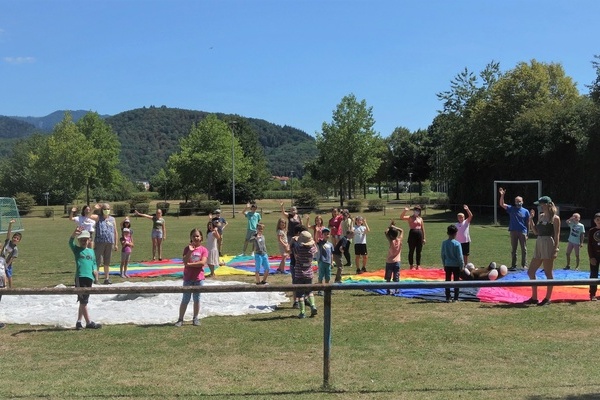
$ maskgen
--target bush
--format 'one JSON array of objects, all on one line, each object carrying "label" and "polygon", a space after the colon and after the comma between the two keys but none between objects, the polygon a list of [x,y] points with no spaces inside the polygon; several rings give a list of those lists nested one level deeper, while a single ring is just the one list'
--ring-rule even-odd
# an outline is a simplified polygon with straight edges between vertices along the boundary
[{"label": "bush", "polygon": [[384,208],[384,203],[383,199],[373,199],[368,201],[368,211],[373,211],[371,212],[378,211],[382,211]]},{"label": "bush", "polygon": [[350,213],[356,213],[361,211],[362,203],[362,201],[357,199],[353,199],[355,200],[349,200],[347,203],[348,209]]},{"label": "bush", "polygon": [[179,215],[182,216],[188,216],[192,215],[192,214],[196,208],[196,207],[193,201],[189,202],[180,202],[179,205]]},{"label": "bush", "polygon": [[145,203],[149,202],[151,198],[150,194],[147,193],[149,192],[141,192],[134,194],[131,199],[131,204]]},{"label": "bush", "polygon": [[166,215],[167,215],[168,212],[170,207],[170,203],[166,202],[158,202],[157,205],[157,209],[161,209],[163,216]]},{"label": "bush", "polygon": [[435,208],[439,209],[443,209],[445,210],[449,208],[449,197],[447,196],[441,196],[434,200],[434,204]]},{"label": "bush", "polygon": [[134,204],[134,209],[141,213],[146,214],[148,214],[149,213],[150,205],[149,203],[136,203],[138,204]]},{"label": "bush", "polygon": [[114,203],[112,207],[113,207],[114,216],[121,217],[125,216],[129,214],[131,209],[131,205],[129,203],[121,202],[119,203]]},{"label": "bush", "polygon": [[278,199],[280,200],[289,199],[291,195],[291,193],[289,189],[287,190],[270,190],[264,191],[263,196],[263,198],[268,199]]},{"label": "bush", "polygon": [[204,200],[199,202],[196,208],[196,212],[199,214],[207,215],[214,212],[214,210],[218,209],[221,207],[221,203],[219,201],[213,200]]},{"label": "bush", "polygon": [[312,189],[302,189],[295,194],[294,205],[299,208],[312,210],[317,208],[319,204],[319,199],[318,195],[316,191]]},{"label": "bush", "polygon": [[24,192],[20,192],[15,194],[14,198],[17,205],[19,211],[19,215],[25,215],[30,213],[36,204],[34,196],[28,193]]},{"label": "bush", "polygon": [[46,218],[50,218],[54,216],[54,210],[52,208],[48,207],[47,206],[44,210],[44,215]]}]

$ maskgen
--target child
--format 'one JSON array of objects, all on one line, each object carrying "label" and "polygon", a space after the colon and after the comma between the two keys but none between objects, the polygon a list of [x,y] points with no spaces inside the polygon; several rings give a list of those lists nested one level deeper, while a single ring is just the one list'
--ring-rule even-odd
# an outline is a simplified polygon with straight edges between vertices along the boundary
[{"label": "child", "polygon": [[[367,220],[360,216],[355,219],[354,236],[355,261],[356,267],[356,273],[359,274],[367,272],[367,262],[368,256],[366,235],[370,230],[366,221]],[[360,262],[361,258],[364,266],[360,269]]]},{"label": "child", "polygon": [[[297,240],[298,245],[294,247],[295,257],[294,275],[296,284],[312,284],[313,274],[312,261],[317,251],[312,235],[307,231],[301,231]],[[299,293],[299,299],[300,313],[297,317],[301,319],[306,318],[305,309],[305,299],[308,298],[311,309],[311,317],[317,316],[317,309],[315,305],[314,296],[312,291]]]},{"label": "child", "polygon": [[456,239],[461,245],[465,266],[468,262],[468,258],[470,251],[470,224],[472,220],[473,215],[468,206],[464,204],[463,208],[467,214],[467,218],[465,219],[465,213],[457,213],[457,219],[459,221],[455,224],[458,230]]},{"label": "child", "polygon": [[[341,229],[342,234],[344,234],[348,231],[353,231],[354,227],[353,222],[349,210],[345,209],[342,212],[343,220],[342,218]],[[346,262],[343,266],[352,267],[350,249],[350,245],[349,244],[344,251],[344,255]],[[351,243],[351,237],[347,237],[349,243]]]},{"label": "child", "polygon": [[[318,267],[318,283],[322,284],[324,279],[326,284],[330,284],[331,274],[332,255],[333,245],[329,241],[330,234],[330,230],[327,228],[323,228],[322,233],[323,233],[323,237],[317,244],[319,250]],[[324,295],[320,290],[316,295]]]},{"label": "child", "polygon": [[[450,225],[447,229],[448,240],[443,241],[441,249],[441,257],[444,268],[446,281],[452,281],[450,280],[458,281],[460,273],[464,266],[464,260],[460,243],[455,239],[458,231],[458,228],[454,225]],[[458,301],[459,295],[459,288],[454,287],[454,296],[453,300],[450,300],[450,288],[445,288],[446,302]]]},{"label": "child", "polygon": [[133,235],[133,231],[130,227],[130,222],[129,218],[125,218],[121,225],[121,236],[120,241],[122,248],[121,257],[120,272],[121,278],[129,278],[127,271],[132,249],[134,245],[132,237]]},{"label": "child", "polygon": [[281,261],[276,273],[285,273],[285,264],[286,260],[289,255],[289,245],[287,235],[287,220],[283,218],[279,218],[277,226],[276,231],[279,250],[281,257]]},{"label": "child", "polygon": [[219,265],[219,241],[221,237],[219,232],[220,222],[215,219],[211,219],[207,224],[207,242],[208,256],[207,263],[209,267],[210,271],[209,277],[215,277],[215,267]]},{"label": "child", "polygon": [[[255,261],[255,276],[257,285],[263,284],[267,284],[267,280],[269,273],[269,264],[267,251],[265,239],[263,232],[264,232],[264,224],[258,223],[256,227],[256,233],[251,236],[250,240],[253,244],[253,249]],[[264,279],[260,280],[260,270],[262,266],[263,272],[263,278]]]},{"label": "child", "polygon": [[[183,273],[183,286],[203,286],[205,277],[204,274],[204,267],[207,263],[208,251],[202,244],[203,238],[202,233],[197,229],[193,229],[190,233],[190,244],[184,248],[183,253],[184,272]],[[200,322],[198,317],[200,309],[200,292],[184,292],[182,298],[179,310],[179,316],[175,326],[182,327],[186,310],[190,300],[193,295],[193,326],[199,326]]]},{"label": "child", "polygon": [[335,245],[332,253],[333,261],[336,266],[336,272],[335,283],[341,283],[341,279],[343,267],[342,260],[342,255],[345,255],[349,250],[351,243],[350,241],[352,237],[353,233],[350,229],[345,232],[345,236],[342,236]]},{"label": "child", "polygon": [[5,267],[6,285],[7,283],[8,288],[12,288],[12,284],[13,266],[14,261],[18,256],[18,250],[17,246],[20,242],[22,238],[21,232],[12,233],[12,225],[16,222],[13,218],[9,222],[6,238],[4,244],[0,253],[0,257],[4,259]]},{"label": "child", "polygon": [[[88,243],[91,239],[90,231],[84,230],[84,227],[78,226],[70,237],[69,245],[75,257],[76,268],[75,279],[75,287],[92,287],[92,283],[98,283],[98,269],[94,251],[88,247]],[[79,308],[78,309],[78,316],[76,324],[76,330],[83,330],[82,319],[86,322],[85,328],[90,329],[100,329],[101,325],[90,320],[88,309],[89,294],[82,295],[78,295]],[[77,243],[74,242],[77,238]]]},{"label": "child", "polygon": [[[394,282],[399,282],[400,277],[401,257],[403,234],[403,229],[396,227],[392,219],[387,230],[386,228],[385,235],[389,244],[388,254],[386,259],[384,280],[389,283],[392,278]],[[388,294],[394,294],[397,292],[393,289],[388,291]]]},{"label": "child", "polygon": [[[598,278],[600,263],[600,213],[595,213],[593,221],[595,225],[589,230],[588,237],[588,243],[587,247],[590,264],[590,279],[596,279]],[[596,297],[597,285],[590,285],[589,293],[591,301],[596,301]]]},{"label": "child", "polygon": [[566,253],[567,264],[564,270],[570,270],[570,260],[571,252],[575,249],[576,265],[575,270],[579,270],[580,256],[579,257],[580,250],[583,246],[585,230],[584,224],[580,223],[580,213],[574,213],[571,218],[566,221],[570,229],[570,233],[568,239],[568,243]]},{"label": "child", "polygon": [[325,228],[323,220],[321,216],[320,215],[316,215],[314,219],[314,225],[311,226],[309,222],[310,216],[307,216],[306,221],[306,227],[313,230],[313,236],[315,241],[318,242],[323,239],[323,229]]}]

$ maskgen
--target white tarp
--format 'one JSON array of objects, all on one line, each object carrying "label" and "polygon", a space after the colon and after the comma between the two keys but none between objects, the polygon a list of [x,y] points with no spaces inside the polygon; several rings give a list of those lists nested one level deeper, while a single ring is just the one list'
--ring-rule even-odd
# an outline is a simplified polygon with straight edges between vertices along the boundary
[{"label": "white tarp", "polygon": [[[103,294],[91,295],[88,306],[90,317],[93,321],[106,325],[117,324],[132,324],[143,325],[173,323],[177,320],[182,293],[162,294],[124,295],[109,295]],[[0,304],[0,322],[11,324],[45,325],[69,328],[74,327],[77,319],[78,304],[76,295],[11,295],[2,297]],[[284,293],[278,292],[230,292],[226,293],[201,293],[200,319],[210,316],[231,316],[272,312],[279,304],[289,301]],[[126,287],[135,286],[182,286],[182,280],[116,283],[112,286]],[[246,283],[229,281],[225,282],[206,280],[204,286],[221,285],[241,285]],[[189,302],[185,320],[191,320],[193,301]]]}]

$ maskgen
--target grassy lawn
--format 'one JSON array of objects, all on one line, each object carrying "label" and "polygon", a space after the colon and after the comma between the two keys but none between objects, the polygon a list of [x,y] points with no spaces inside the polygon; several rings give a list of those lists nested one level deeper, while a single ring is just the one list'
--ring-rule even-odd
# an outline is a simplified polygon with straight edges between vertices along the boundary
[{"label": "grassy lawn", "polygon": [[[0,331],[0,364],[3,370],[0,398],[157,399],[199,397],[221,398],[308,399],[334,398],[353,399],[600,399],[600,389],[591,355],[600,318],[598,302],[556,303],[548,308],[466,302],[447,304],[375,295],[360,291],[335,292],[332,301],[333,330],[330,389],[322,390],[323,316],[299,321],[288,303],[271,314],[205,318],[199,328],[188,326],[177,329],[169,325],[109,325],[98,331],[81,331],[13,324]],[[66,242],[75,225],[66,218],[27,218],[14,278],[15,287],[44,287],[71,283],[75,264]],[[472,260],[478,267],[492,262],[510,263],[510,246],[506,226],[493,226],[489,220],[475,216],[472,228]],[[401,205],[384,213],[363,213],[371,229],[368,239],[370,270],[383,269],[387,246],[383,232],[391,217],[398,219]],[[445,227],[455,219],[455,213],[427,210],[425,220],[428,240],[423,252],[423,266],[440,267],[440,242],[445,239]],[[167,217],[166,257],[179,257],[193,227],[205,228],[207,217]],[[246,221],[240,214],[231,219],[231,209],[222,209],[229,223],[224,236],[224,252],[235,255],[241,251]],[[132,256],[133,262],[151,258],[150,220],[132,218],[135,246]],[[269,250],[275,250],[275,222],[279,215],[279,202],[258,202],[263,211]],[[271,284],[289,283],[289,277],[277,275],[270,278]],[[228,279],[253,282],[253,277],[236,276]],[[555,266],[564,267],[564,250]],[[101,307],[91,300],[90,308]],[[322,298],[317,298],[317,305],[322,307]]]}]

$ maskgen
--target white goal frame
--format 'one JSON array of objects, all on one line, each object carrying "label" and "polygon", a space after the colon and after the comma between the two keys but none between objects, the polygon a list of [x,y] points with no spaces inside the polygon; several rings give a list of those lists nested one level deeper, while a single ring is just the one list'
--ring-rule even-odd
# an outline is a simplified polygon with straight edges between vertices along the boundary
[{"label": "white goal frame", "polygon": [[522,181],[494,181],[493,186],[494,184],[494,208],[493,206],[494,212],[494,224],[497,225],[498,223],[498,204],[499,206],[498,199],[498,184],[537,184],[538,190],[538,198],[542,197],[542,180],[524,180]]}]

